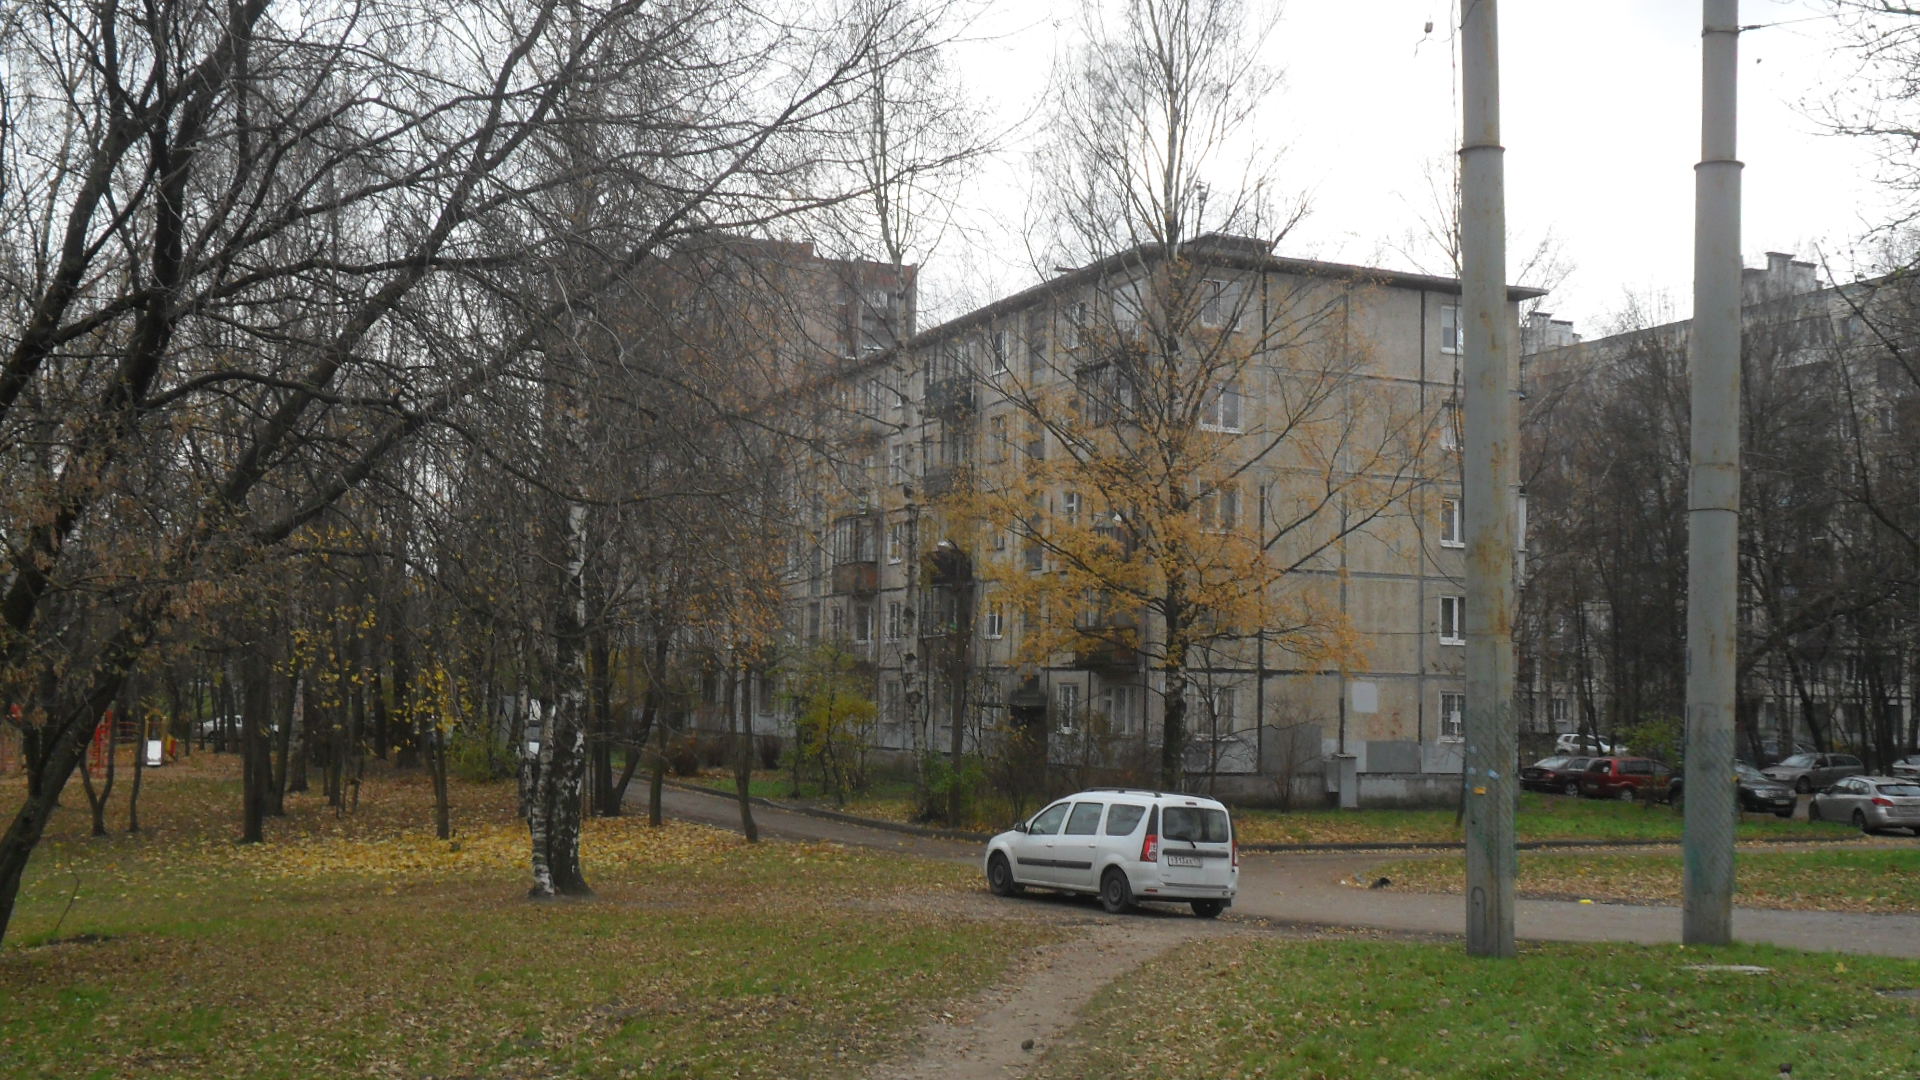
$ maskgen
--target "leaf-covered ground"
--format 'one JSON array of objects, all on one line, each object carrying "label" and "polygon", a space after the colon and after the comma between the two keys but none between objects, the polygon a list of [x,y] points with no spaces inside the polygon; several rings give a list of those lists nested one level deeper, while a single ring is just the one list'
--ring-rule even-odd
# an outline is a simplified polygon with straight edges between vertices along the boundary
[{"label": "leaf-covered ground", "polygon": [[[35,860],[0,965],[0,1076],[310,1077],[315,1076],[647,1076],[838,1077],[889,1051],[936,1009],[994,981],[1014,957],[1056,931],[955,916],[951,893],[977,887],[966,868],[865,854],[830,845],[746,844],[730,833],[686,824],[650,830],[642,817],[589,821],[582,851],[594,899],[541,904],[526,901],[526,831],[514,818],[514,785],[457,786],[453,841],[432,838],[430,788],[419,778],[382,774],[362,789],[357,811],[338,815],[316,796],[297,796],[262,845],[235,845],[239,791],[230,758],[202,757],[149,774],[142,802],[143,834],[88,839],[84,797],[71,788],[50,839]],[[124,826],[124,787],[118,789],[112,824]],[[18,784],[7,780],[0,797],[18,800]]]},{"label": "leaf-covered ground", "polygon": [[1779,1076],[1788,1064],[1794,1077],[1911,1078],[1920,1074],[1920,962],[1749,947],[1714,949],[1612,945],[1523,945],[1517,961],[1470,959],[1458,945],[1375,942],[1220,942],[1176,949],[1102,991],[1072,1039],[1047,1056],[1035,1075],[1043,1078],[1292,1077],[1306,1078],[1409,1077],[1478,1080],[1489,1077],[1567,1077],[1582,1080],[1657,1077],[1740,1080]]},{"label": "leaf-covered ground", "polygon": [[[1912,914],[1920,911],[1920,847],[1849,844],[1804,851],[1742,850],[1736,854],[1736,902],[1743,906],[1778,909]],[[1667,852],[1628,853],[1586,852],[1582,853],[1523,853],[1518,857],[1517,892],[1527,897],[1678,905],[1682,895],[1681,856]],[[1370,872],[1391,878],[1395,889],[1459,894],[1464,888],[1464,860],[1459,858],[1395,860]]]}]

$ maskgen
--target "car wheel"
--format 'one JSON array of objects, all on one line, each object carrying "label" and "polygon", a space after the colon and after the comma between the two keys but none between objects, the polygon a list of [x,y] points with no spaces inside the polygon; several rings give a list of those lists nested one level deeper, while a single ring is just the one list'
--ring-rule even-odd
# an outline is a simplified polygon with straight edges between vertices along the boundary
[{"label": "car wheel", "polygon": [[1669,804],[1677,810],[1684,809],[1684,788],[1670,793],[1668,799]]},{"label": "car wheel", "polygon": [[1111,867],[1102,875],[1100,897],[1102,905],[1107,912],[1117,914],[1129,911],[1134,905],[1130,886],[1124,873],[1116,867]]},{"label": "car wheel", "polygon": [[1820,821],[1820,816],[1817,801],[1809,801],[1808,808],[1807,818],[1809,822]]},{"label": "car wheel", "polygon": [[1219,900],[1193,900],[1191,904],[1192,909],[1196,916],[1204,918],[1216,918],[1224,911],[1225,903]]},{"label": "car wheel", "polygon": [[1795,781],[1795,792],[1802,794],[1808,794],[1812,792],[1812,786],[1810,780],[1804,774]]},{"label": "car wheel", "polygon": [[1630,786],[1620,788],[1613,796],[1621,801],[1633,801],[1635,797],[1635,789]]},{"label": "car wheel", "polygon": [[1875,835],[1877,830],[1868,826],[1864,813],[1859,810],[1855,810],[1851,818],[1852,824],[1864,834],[1869,835]]},{"label": "car wheel", "polygon": [[1018,896],[1024,888],[1014,878],[1011,872],[1010,865],[1005,855],[1001,853],[996,853],[990,858],[987,870],[987,879],[990,890],[996,895],[1005,897]]},{"label": "car wheel", "polygon": [[1774,810],[1775,816],[1782,819],[1790,819],[1793,812],[1791,808]]},{"label": "car wheel", "polygon": [[1561,790],[1563,795],[1575,796],[1579,794],[1579,787],[1577,782],[1573,781],[1568,781],[1563,786]]}]

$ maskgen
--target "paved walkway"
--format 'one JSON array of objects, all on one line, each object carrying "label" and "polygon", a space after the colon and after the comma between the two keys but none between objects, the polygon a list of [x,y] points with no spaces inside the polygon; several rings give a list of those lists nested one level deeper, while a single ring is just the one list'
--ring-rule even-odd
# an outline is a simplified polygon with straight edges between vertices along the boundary
[{"label": "paved walkway", "polygon": [[[1232,914],[1292,924],[1371,928],[1398,932],[1457,936],[1463,934],[1464,902],[1461,897],[1358,887],[1342,882],[1373,879],[1370,867],[1408,857],[1405,853],[1340,852],[1244,854],[1240,890]],[[1736,908],[1733,927],[1736,940],[1805,949],[1920,958],[1920,916],[1778,911]],[[1529,940],[1679,943],[1682,915],[1678,907],[1522,899],[1516,903],[1516,937]],[[754,813],[764,835],[803,840],[825,840],[971,864],[979,859],[980,845],[879,829],[756,805]],[[730,800],[686,790],[669,790],[664,807],[670,816],[737,829],[739,812]]]}]

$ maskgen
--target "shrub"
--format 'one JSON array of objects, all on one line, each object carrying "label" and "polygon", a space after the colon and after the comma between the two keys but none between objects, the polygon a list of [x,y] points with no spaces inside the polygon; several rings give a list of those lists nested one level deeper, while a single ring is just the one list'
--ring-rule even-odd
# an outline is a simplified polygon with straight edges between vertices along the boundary
[{"label": "shrub", "polygon": [[756,736],[756,747],[761,768],[770,771],[778,768],[781,760],[783,741],[779,735],[774,733],[762,733]]},{"label": "shrub", "polygon": [[925,779],[916,810],[916,820],[927,822],[935,821],[957,827],[971,824],[977,815],[987,784],[986,770],[978,758],[965,757],[957,770],[944,755],[928,754],[923,759],[922,775]]},{"label": "shrub", "polygon": [[515,757],[504,741],[467,734],[456,734],[448,747],[448,770],[451,775],[464,781],[479,783],[512,778],[518,769]]},{"label": "shrub", "polygon": [[730,752],[733,737],[725,733],[703,733],[697,736],[697,750],[700,762],[704,766],[710,768],[725,768],[732,764]]},{"label": "shrub", "polygon": [[666,748],[666,759],[669,771],[677,777],[692,777],[698,774],[700,767],[700,755],[695,736],[688,734],[673,737]]}]

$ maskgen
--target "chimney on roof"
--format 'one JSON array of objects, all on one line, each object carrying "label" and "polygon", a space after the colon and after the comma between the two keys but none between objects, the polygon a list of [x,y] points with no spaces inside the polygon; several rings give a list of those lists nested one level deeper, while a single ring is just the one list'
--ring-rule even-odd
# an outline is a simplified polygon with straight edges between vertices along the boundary
[{"label": "chimney on roof", "polygon": [[1815,264],[1810,261],[1796,260],[1791,253],[1766,252],[1766,268],[1743,268],[1742,273],[1743,303],[1763,302],[1816,291],[1820,286],[1815,270]]}]

